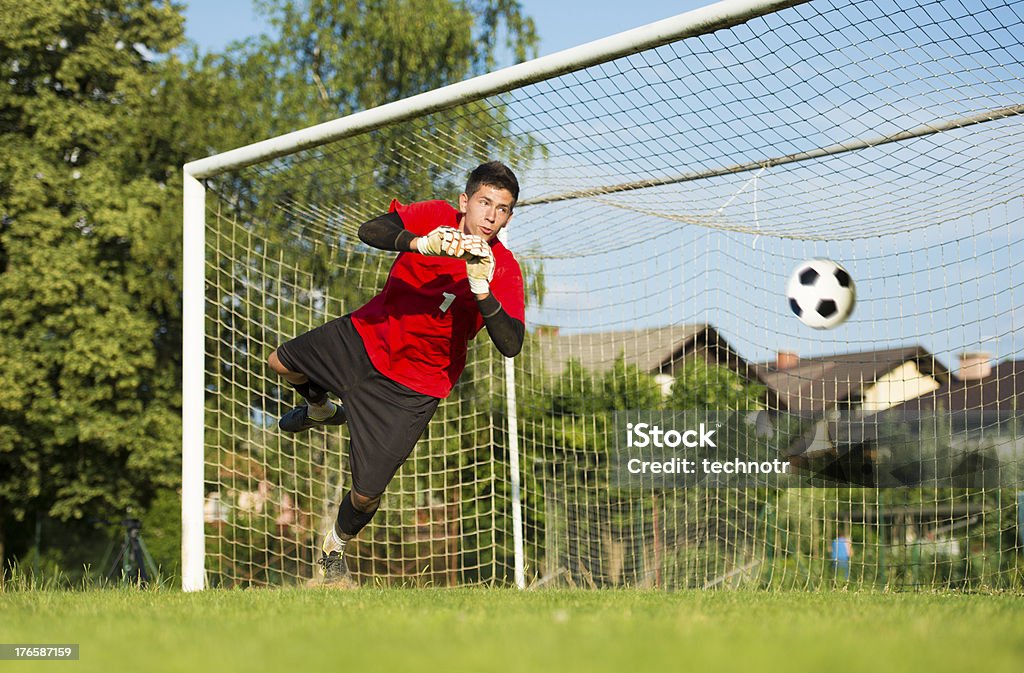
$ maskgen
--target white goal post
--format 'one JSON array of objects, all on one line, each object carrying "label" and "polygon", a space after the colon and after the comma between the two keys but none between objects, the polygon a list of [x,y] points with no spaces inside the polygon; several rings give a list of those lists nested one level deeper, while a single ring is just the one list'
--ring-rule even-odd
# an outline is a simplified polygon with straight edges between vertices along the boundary
[{"label": "white goal post", "polygon": [[[1012,586],[1021,582],[1024,508],[1013,496],[1024,484],[1024,423],[1014,414],[1024,402],[1024,341],[1019,307],[1024,297],[1024,196],[1017,167],[1024,147],[1024,0],[969,7],[953,0],[726,1],[409,98],[188,163],[183,169],[182,589],[308,581],[317,536],[345,481],[345,429],[304,439],[281,436],[272,422],[291,394],[261,369],[269,348],[357,305],[380,286],[390,258],[360,247],[352,228],[382,211],[389,199],[443,198],[479,157],[506,159],[524,186],[509,244],[528,272],[528,337],[524,353],[513,360],[476,350],[452,400],[444,402],[382,512],[351,552],[356,576],[398,583],[597,587],[824,587],[837,578],[834,540],[853,535],[855,580],[873,586]],[[732,411],[741,430],[766,411],[772,419],[759,445],[804,466],[828,464],[829,483],[805,489],[630,486],[613,474],[617,413],[632,409]],[[798,262],[815,256],[839,259],[858,283],[858,307],[844,327],[812,334],[787,310],[783,279]],[[883,468],[896,436],[851,441],[834,419],[891,412],[929,423],[929,487],[896,488]],[[381,181],[373,170],[346,176],[347,165],[370,164],[381,141],[422,161],[424,175]],[[546,239],[555,222],[570,232],[555,245]]]},{"label": "white goal post", "polygon": [[203,515],[204,395],[204,266],[202,257],[189,251],[204,251],[205,191],[202,180],[229,171],[327,143],[387,124],[438,110],[495,93],[693,35],[733,25],[754,16],[797,4],[805,0],[760,1],[728,0],[505,69],[302,130],[187,163],[184,172],[183,369],[182,587],[188,592],[205,588]]}]

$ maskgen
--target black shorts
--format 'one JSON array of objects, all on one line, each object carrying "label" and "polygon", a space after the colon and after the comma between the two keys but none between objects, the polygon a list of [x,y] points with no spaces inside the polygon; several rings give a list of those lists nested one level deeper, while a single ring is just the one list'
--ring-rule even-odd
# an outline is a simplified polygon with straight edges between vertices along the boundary
[{"label": "black shorts", "polygon": [[349,316],[343,316],[299,336],[281,345],[277,350],[279,360],[288,370],[304,374],[314,383],[338,396],[344,405],[348,420],[350,436],[350,463],[354,490],[362,496],[375,497],[382,494],[395,473],[407,459],[441,400],[415,391],[384,376],[373,367],[361,337],[354,327]]}]

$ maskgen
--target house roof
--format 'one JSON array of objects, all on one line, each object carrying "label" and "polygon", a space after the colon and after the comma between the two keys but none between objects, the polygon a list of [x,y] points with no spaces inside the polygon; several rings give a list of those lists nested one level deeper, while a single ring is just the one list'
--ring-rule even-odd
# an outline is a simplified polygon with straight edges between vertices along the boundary
[{"label": "house roof", "polygon": [[937,390],[893,407],[893,411],[930,411],[940,408],[950,412],[969,411],[1005,411],[1024,410],[1024,360],[1006,360],[992,368],[991,373],[983,379],[975,380],[964,380],[950,376]]},{"label": "house roof", "polygon": [[[621,359],[649,374],[668,374],[674,376],[679,365],[692,359],[701,359],[730,369],[746,379],[760,383],[752,365],[738,355],[714,327],[707,324],[684,324],[661,327],[621,331],[567,334],[538,331],[537,338],[545,370],[549,374],[560,374],[570,360],[575,359],[588,371],[603,372],[610,370]],[[778,402],[773,391],[766,390],[766,403],[769,408],[778,408]]]},{"label": "house roof", "polygon": [[859,399],[861,393],[887,373],[912,360],[922,373],[936,378],[941,384],[949,379],[948,370],[937,361],[931,353],[919,346],[800,359],[794,366],[779,370],[773,362],[751,366],[758,379],[777,395],[780,408],[795,412],[816,412],[832,408],[841,402]]},{"label": "house roof", "polygon": [[621,331],[562,334],[544,332],[538,333],[538,342],[545,368],[548,373],[559,374],[570,360],[575,359],[587,370],[598,372],[610,370],[618,360],[622,359],[646,372],[654,374],[662,372],[676,353],[693,343],[696,336],[712,328],[705,324],[687,324],[671,326]]}]

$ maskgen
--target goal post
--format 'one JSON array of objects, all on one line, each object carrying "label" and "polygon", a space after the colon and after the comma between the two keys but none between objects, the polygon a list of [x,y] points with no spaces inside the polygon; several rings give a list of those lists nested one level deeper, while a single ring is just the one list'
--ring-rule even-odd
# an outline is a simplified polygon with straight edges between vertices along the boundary
[{"label": "goal post", "polygon": [[182,439],[182,590],[187,591],[202,590],[205,586],[205,541],[203,509],[205,490],[204,464],[205,454],[204,424],[205,386],[205,213],[206,203],[204,186],[186,168],[183,182],[184,216],[183,239],[183,268]]},{"label": "goal post", "polygon": [[[264,368],[266,354],[285,340],[354,309],[380,289],[393,256],[362,246],[355,228],[386,209],[389,200],[455,199],[470,168],[493,157],[512,165],[524,189],[509,234],[528,281],[527,343],[515,360],[498,357],[482,335],[471,347],[467,370],[387,492],[377,519],[352,545],[350,566],[357,579],[391,584],[610,587],[825,587],[848,578],[868,586],[1013,586],[1020,583],[1022,540],[1014,510],[1024,471],[1019,404],[1024,402],[1024,340],[1019,337],[1024,210],[1018,167],[1024,134],[1024,2],[1008,0],[976,8],[950,0],[725,2],[346,117],[188,163],[184,166],[182,587],[300,584],[311,579],[317,541],[348,481],[346,428],[292,436],[277,431],[276,419],[296,398]],[[812,484],[633,482],[616,461],[627,413],[693,414],[703,410],[705,426],[753,444],[757,458],[782,458],[828,479]],[[816,257],[835,258],[857,281],[858,305],[850,321],[834,331],[811,332],[786,307],[785,278],[800,261]],[[895,455],[908,444],[927,447],[927,478],[896,485]],[[836,559],[844,534],[852,538],[853,559]]]},{"label": "goal post", "polygon": [[[800,3],[807,0],[762,1],[728,0],[568,50],[385,105],[185,164],[184,169],[184,237],[185,249],[183,301],[183,542],[182,546],[183,588],[189,591],[205,588],[202,475],[204,448],[203,394],[204,346],[202,306],[205,298],[203,264],[194,256],[204,249],[205,193],[202,180],[227,172],[318,146],[393,123],[560,74],[694,34],[734,24],[761,13]],[[517,584],[522,584],[522,571],[517,570]]]}]

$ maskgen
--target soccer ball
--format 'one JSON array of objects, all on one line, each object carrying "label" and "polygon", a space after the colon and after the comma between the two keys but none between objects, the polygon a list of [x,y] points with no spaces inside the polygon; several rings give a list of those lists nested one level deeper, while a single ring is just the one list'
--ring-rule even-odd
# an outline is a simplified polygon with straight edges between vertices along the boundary
[{"label": "soccer ball", "polygon": [[855,285],[849,273],[840,264],[828,259],[812,259],[799,264],[793,272],[787,284],[787,297],[791,309],[804,324],[816,329],[830,329],[839,326],[851,315],[855,302]]}]

